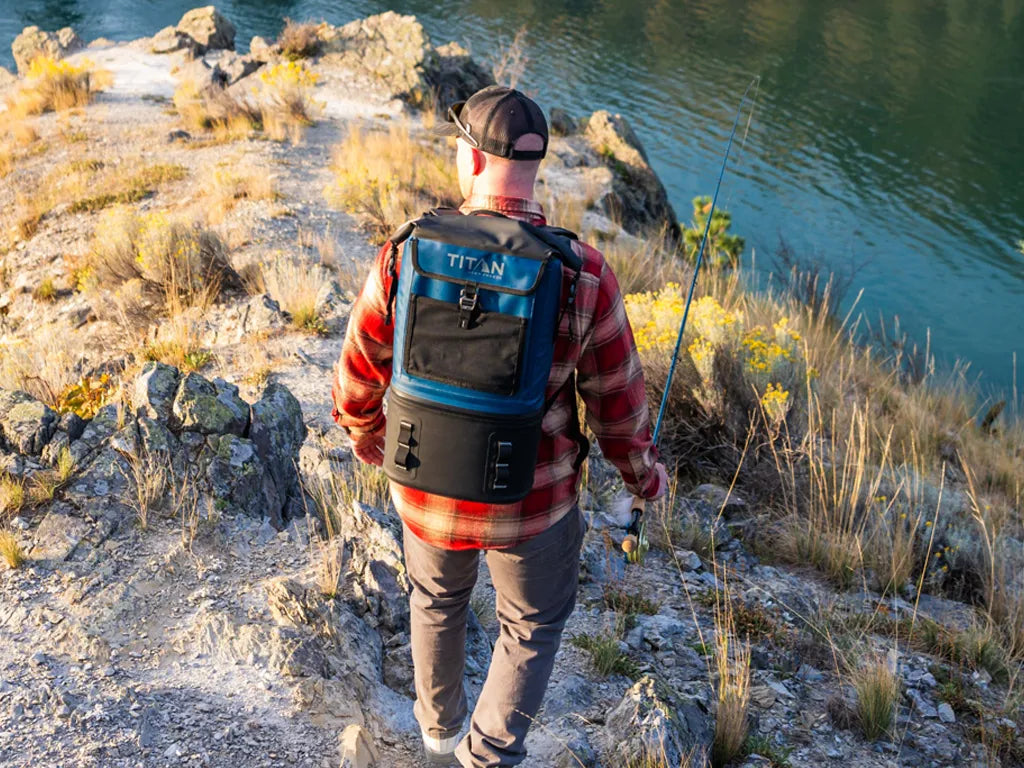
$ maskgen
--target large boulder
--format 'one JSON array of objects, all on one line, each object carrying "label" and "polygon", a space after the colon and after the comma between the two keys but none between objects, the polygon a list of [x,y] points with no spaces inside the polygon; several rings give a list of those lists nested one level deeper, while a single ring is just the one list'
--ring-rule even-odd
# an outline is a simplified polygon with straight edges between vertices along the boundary
[{"label": "large boulder", "polygon": [[25,392],[0,390],[0,447],[6,445],[12,450],[24,455],[40,455],[58,427],[59,417],[57,413]]},{"label": "large boulder", "polygon": [[133,409],[140,415],[166,423],[170,419],[172,406],[177,392],[180,380],[180,372],[174,367],[158,362],[147,362],[134,383],[132,401]]},{"label": "large boulder", "polygon": [[266,389],[262,398],[251,406],[251,420],[248,437],[254,444],[257,452],[266,467],[276,492],[274,503],[269,513],[271,523],[280,528],[285,517],[299,515],[302,510],[302,497],[297,468],[298,457],[307,433],[300,404],[287,388],[277,383],[271,383]]},{"label": "large boulder", "polygon": [[163,29],[152,38],[150,44],[151,53],[166,54],[178,51],[187,51],[194,54],[198,51],[198,46],[195,40],[188,34],[175,27],[170,26]]},{"label": "large boulder", "polygon": [[63,28],[54,33],[47,32],[36,26],[24,27],[22,32],[16,37],[12,45],[12,53],[16,63],[19,74],[24,75],[34,59],[42,56],[57,60],[84,47],[84,43],[70,27]]},{"label": "large boulder", "polygon": [[171,426],[176,429],[210,435],[234,434],[240,436],[244,434],[248,426],[249,416],[249,407],[238,395],[237,387],[219,379],[212,383],[196,373],[189,373],[180,383],[172,405]]},{"label": "large boulder", "polygon": [[234,25],[212,6],[193,9],[185,13],[176,27],[177,32],[184,33],[196,42],[196,53],[204,53],[209,50],[222,49],[234,50],[236,31]]},{"label": "large boulder", "polygon": [[326,60],[354,74],[361,79],[379,85],[389,96],[400,98],[418,106],[466,98],[475,91],[494,82],[491,74],[473,62],[466,50],[454,43],[436,49],[416,17],[388,11],[338,27],[323,25],[320,30],[321,48]]},{"label": "large boulder", "polygon": [[650,165],[642,144],[625,117],[602,110],[594,113],[588,120],[583,136],[613,173],[612,191],[601,202],[607,214],[615,220],[620,221],[626,231],[639,235],[660,234],[664,229],[669,240],[677,240],[679,233],[678,222],[664,186]]}]

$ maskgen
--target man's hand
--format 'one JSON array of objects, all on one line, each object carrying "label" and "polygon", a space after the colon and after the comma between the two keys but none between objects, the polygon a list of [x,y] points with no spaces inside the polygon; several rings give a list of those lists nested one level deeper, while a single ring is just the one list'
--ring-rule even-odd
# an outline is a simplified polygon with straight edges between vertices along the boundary
[{"label": "man's hand", "polygon": [[658,489],[655,494],[647,500],[651,500],[660,498],[666,494],[669,486],[669,480],[665,466],[660,462],[655,464],[655,470],[658,476]]},{"label": "man's hand", "polygon": [[365,463],[377,466],[382,466],[384,454],[385,440],[383,432],[369,433],[360,433],[350,432],[349,436],[353,452],[358,459]]}]

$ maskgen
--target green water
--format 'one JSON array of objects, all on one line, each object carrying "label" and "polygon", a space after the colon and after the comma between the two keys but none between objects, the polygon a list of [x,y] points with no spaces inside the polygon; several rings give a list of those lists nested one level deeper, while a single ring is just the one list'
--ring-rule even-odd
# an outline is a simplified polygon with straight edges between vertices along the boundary
[{"label": "green water", "polygon": [[[524,24],[528,27],[529,66],[522,84],[545,106],[561,106],[580,114],[600,107],[622,112],[634,122],[681,218],[688,218],[692,196],[711,192],[737,101],[752,76],[761,75],[762,83],[751,129],[727,177],[721,196],[760,271],[770,270],[781,237],[803,258],[813,258],[831,270],[856,271],[847,303],[863,288],[859,308],[874,327],[895,315],[915,340],[929,343],[943,365],[964,358],[987,389],[1008,392],[1013,382],[1012,353],[1024,351],[1024,257],[1015,244],[1024,237],[1024,0],[663,0],[645,3],[588,0],[437,2],[235,2],[218,4],[238,28],[242,49],[253,34],[275,36],[284,16],[341,22],[389,9],[418,15],[435,41],[460,40],[483,59]],[[51,29],[70,23],[86,38],[131,39],[173,23],[195,2],[0,2],[0,62],[10,67],[9,42],[29,22]]]}]

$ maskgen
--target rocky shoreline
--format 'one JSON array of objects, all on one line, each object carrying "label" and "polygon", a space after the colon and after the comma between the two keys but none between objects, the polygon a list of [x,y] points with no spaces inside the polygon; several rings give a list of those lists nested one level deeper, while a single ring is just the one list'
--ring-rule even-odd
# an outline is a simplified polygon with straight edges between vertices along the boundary
[{"label": "rocky shoreline", "polygon": [[[320,111],[296,144],[251,136],[221,143],[185,129],[171,104],[181,83],[247,97],[266,68],[289,61],[281,44],[255,38],[239,56],[231,22],[211,7],[187,13],[179,24],[132,43],[84,42],[71,30],[26,29],[13,46],[21,73],[38,54],[105,69],[112,81],[88,107],[34,118],[34,139],[18,153],[0,188],[4,261],[0,279],[0,353],[68,368],[68,382],[100,382],[112,370],[132,371],[87,418],[12,387],[0,388],[0,477],[32,498],[0,506],[0,517],[28,558],[18,569],[0,568],[0,765],[35,766],[419,766],[400,529],[375,476],[357,465],[329,415],[330,370],[338,354],[351,302],[374,249],[359,217],[326,205],[332,149],[357,123],[380,131],[402,121],[423,137],[436,107],[492,81],[491,73],[456,43],[435,46],[415,19],[388,12],[339,27],[317,24],[303,66],[315,75]],[[707,484],[673,500],[674,539],[662,535],[644,567],[626,570],[611,541],[612,472],[595,450],[581,503],[589,519],[578,608],[570,622],[526,767],[678,765],[713,742],[717,674],[711,651],[721,595],[734,604],[751,644],[751,747],[741,766],[1019,766],[1019,711],[1001,709],[1009,683],[981,664],[952,670],[938,655],[907,646],[888,653],[903,690],[891,736],[868,740],[850,724],[853,693],[830,640],[839,626],[855,627],[885,654],[872,622],[920,617],[942,627],[969,628],[979,619],[971,606],[925,594],[918,599],[838,589],[807,569],[771,563],[757,546],[758,503]],[[113,289],[79,290],[75,271],[108,221],[71,197],[43,212],[32,232],[18,226],[14,213],[30,190],[87,162],[115,164],[114,157],[181,169],[132,203],[143,216],[172,209],[211,218],[205,182],[239,168],[271,185],[270,193],[232,196],[215,226],[239,283],[189,319],[197,350],[181,367],[154,361],[131,369],[124,294]],[[601,110],[582,120],[551,110],[557,133],[543,175],[543,192],[554,215],[578,215],[580,228],[609,240],[678,236],[677,217],[626,120]],[[471,701],[482,685],[497,627],[485,568],[474,596],[467,668]],[[317,279],[312,332],[284,305],[288,279],[249,286],[252,269],[284,258]],[[617,664],[599,671],[588,648],[610,638]],[[26,81],[0,70],[0,103]],[[336,507],[338,530],[325,530],[324,501]],[[1011,745],[1001,751],[985,748],[996,737]],[[977,724],[980,709],[1003,714]],[[644,754],[661,755],[663,762],[637,763]]]}]

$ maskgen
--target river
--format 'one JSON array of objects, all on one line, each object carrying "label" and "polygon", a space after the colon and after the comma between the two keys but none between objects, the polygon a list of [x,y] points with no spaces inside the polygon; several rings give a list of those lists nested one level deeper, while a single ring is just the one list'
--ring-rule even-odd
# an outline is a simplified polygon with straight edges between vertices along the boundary
[{"label": "river", "polygon": [[[217,5],[237,26],[240,50],[254,34],[275,37],[285,16],[341,23],[388,9],[417,14],[434,41],[459,40],[484,60],[525,25],[528,63],[521,85],[547,107],[560,106],[580,115],[601,107],[622,113],[633,121],[682,221],[690,219],[692,197],[711,193],[738,100],[752,76],[762,77],[754,119],[723,186],[721,202],[733,215],[734,230],[747,238],[746,256],[763,274],[773,268],[781,239],[800,257],[854,277],[846,302],[863,290],[858,308],[874,328],[897,317],[912,339],[931,348],[944,368],[961,359],[986,393],[1008,394],[1014,381],[1013,352],[1024,358],[1024,227],[1024,0],[653,0],[550,0],[509,4],[495,0],[378,3],[349,0],[234,0]],[[194,2],[0,0],[0,64],[12,67],[9,44],[26,23],[52,29],[71,24],[85,38],[133,39],[174,23]]]}]

